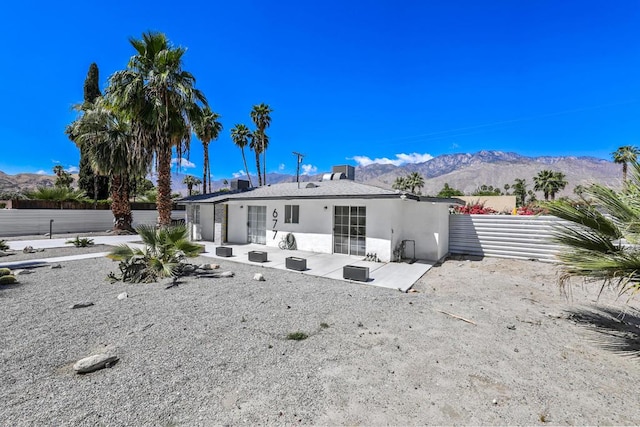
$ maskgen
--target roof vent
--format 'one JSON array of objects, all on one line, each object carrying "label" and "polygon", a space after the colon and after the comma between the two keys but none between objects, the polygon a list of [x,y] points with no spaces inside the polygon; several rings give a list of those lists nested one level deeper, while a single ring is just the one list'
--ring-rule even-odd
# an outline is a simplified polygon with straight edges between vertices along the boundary
[{"label": "roof vent", "polygon": [[307,188],[316,188],[317,186],[317,185],[313,183],[309,183],[304,187]]},{"label": "roof vent", "polygon": [[338,173],[327,173],[323,174],[322,182],[323,181],[329,181],[345,179],[346,177],[345,173],[340,172]]}]

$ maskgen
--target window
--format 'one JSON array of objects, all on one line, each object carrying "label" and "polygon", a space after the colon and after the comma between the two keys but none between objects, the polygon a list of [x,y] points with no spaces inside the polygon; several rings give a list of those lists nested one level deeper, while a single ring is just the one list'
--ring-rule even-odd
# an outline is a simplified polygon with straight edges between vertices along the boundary
[{"label": "window", "polygon": [[285,223],[293,223],[298,224],[299,222],[299,206],[297,205],[285,205]]}]

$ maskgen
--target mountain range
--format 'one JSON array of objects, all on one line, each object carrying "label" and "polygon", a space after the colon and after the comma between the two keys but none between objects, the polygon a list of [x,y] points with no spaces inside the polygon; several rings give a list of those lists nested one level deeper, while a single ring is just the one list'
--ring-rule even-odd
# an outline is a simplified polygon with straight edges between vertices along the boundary
[{"label": "mountain range", "polygon": [[[442,155],[422,163],[397,166],[390,164],[374,164],[356,167],[355,174],[356,181],[390,189],[395,179],[416,172],[424,176],[425,184],[421,194],[436,195],[445,184],[469,194],[482,185],[503,189],[506,184],[512,185],[516,178],[525,179],[530,189],[533,189],[533,177],[543,169],[547,169],[564,173],[568,182],[567,188],[557,195],[571,195],[576,185],[586,185],[595,182],[615,187],[621,186],[621,166],[610,161],[591,157],[557,156],[528,157],[512,152],[490,151],[481,151],[473,154],[463,153]],[[55,175],[26,174],[8,175],[0,171],[0,192],[11,192],[33,189],[39,186],[51,186],[55,181]],[[295,181],[295,175],[275,173],[269,173],[266,180],[270,184]],[[186,193],[186,188],[181,182],[184,175],[176,175],[172,181],[174,191]],[[317,181],[322,180],[323,174],[300,176],[300,182]],[[226,187],[224,180],[217,180],[212,182],[215,189]],[[254,175],[252,179],[255,185],[257,181]]]}]

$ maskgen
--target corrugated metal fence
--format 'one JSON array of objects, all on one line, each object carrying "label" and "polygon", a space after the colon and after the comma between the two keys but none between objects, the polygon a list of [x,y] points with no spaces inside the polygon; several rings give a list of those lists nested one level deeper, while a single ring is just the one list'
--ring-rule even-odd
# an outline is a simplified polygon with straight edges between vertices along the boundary
[{"label": "corrugated metal fence", "polygon": [[[54,221],[52,225],[53,233],[68,233],[106,231],[113,227],[113,213],[109,210],[92,210],[18,209],[0,209],[0,237],[35,235],[48,233],[50,220]],[[153,210],[132,210],[134,227],[141,224],[155,224],[157,219],[157,211]],[[186,211],[172,211],[172,218],[183,219]]]},{"label": "corrugated metal fence", "polygon": [[498,215],[450,215],[449,252],[453,254],[460,254],[525,259],[535,259],[545,261],[554,261],[554,256],[562,247],[550,241],[553,226],[562,222],[559,218],[552,216],[520,216]]}]

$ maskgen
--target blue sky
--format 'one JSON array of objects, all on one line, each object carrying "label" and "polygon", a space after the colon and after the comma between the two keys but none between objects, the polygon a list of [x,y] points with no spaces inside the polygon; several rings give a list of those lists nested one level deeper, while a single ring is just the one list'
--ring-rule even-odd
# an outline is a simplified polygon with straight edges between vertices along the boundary
[{"label": "blue sky", "polygon": [[[273,108],[267,164],[269,172],[295,173],[296,160],[291,151],[304,152],[303,168],[307,173],[327,172],[333,164],[406,163],[422,161],[441,154],[487,150],[515,151],[525,155],[583,155],[607,158],[620,145],[640,145],[640,2],[635,0],[599,1],[343,1],[172,1],[50,2],[25,0],[4,5],[0,28],[4,58],[0,72],[0,140],[2,144],[0,170],[8,173],[50,171],[58,163],[71,170],[78,165],[79,151],[64,135],[64,127],[76,117],[70,106],[82,101],[84,80],[91,61],[98,63],[102,89],[112,73],[125,67],[133,51],[127,40],[149,30],[164,32],[175,45],[186,46],[185,69],[192,72],[214,111],[222,115],[223,133],[210,147],[213,179],[230,178],[244,169],[240,152],[232,143],[228,131],[237,123],[251,124],[249,113],[254,104],[265,102]],[[194,139],[183,173],[202,175],[202,146]],[[250,170],[256,169],[253,154],[247,151]]]}]

